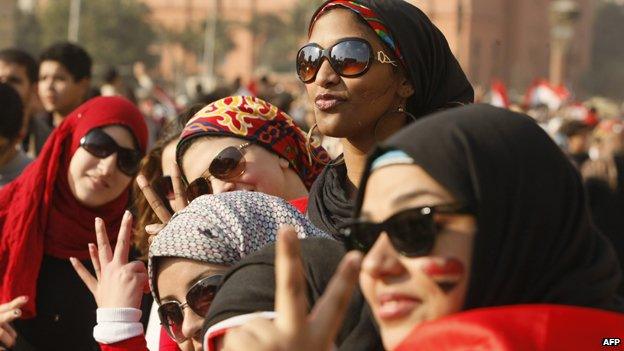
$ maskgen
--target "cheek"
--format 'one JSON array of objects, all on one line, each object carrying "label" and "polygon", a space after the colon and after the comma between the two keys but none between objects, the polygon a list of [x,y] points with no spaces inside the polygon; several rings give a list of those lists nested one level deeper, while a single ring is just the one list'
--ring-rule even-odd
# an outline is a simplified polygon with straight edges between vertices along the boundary
[{"label": "cheek", "polygon": [[70,162],[69,171],[70,177],[74,179],[78,179],[84,176],[88,170],[96,168],[99,161],[99,159],[93,157],[85,151],[83,149],[79,148],[75,153]]},{"label": "cheek", "polygon": [[448,293],[457,287],[460,282],[462,281],[465,275],[465,268],[463,264],[459,259],[452,257],[433,257],[423,259],[420,267],[423,273],[439,286],[438,287],[445,293]]}]

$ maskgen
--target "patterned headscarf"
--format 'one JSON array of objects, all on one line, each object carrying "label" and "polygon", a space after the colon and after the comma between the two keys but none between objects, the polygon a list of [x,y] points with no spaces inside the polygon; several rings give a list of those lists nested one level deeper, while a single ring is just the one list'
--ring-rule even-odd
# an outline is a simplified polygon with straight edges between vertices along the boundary
[{"label": "patterned headscarf", "polygon": [[257,251],[268,244],[275,242],[277,231],[281,225],[292,225],[300,238],[315,237],[332,238],[327,234],[315,227],[296,209],[285,200],[259,192],[236,191],[198,197],[185,208],[174,215],[163,230],[158,235],[150,246],[148,265],[151,289],[157,302],[154,260],[159,257],[185,258],[206,263],[221,265],[233,265],[249,254]]},{"label": "patterned headscarf", "polygon": [[393,38],[390,31],[381,19],[379,15],[369,8],[354,1],[340,0],[332,0],[334,1],[329,1],[317,11],[309,25],[308,36],[309,36],[314,25],[318,18],[328,10],[339,6],[350,10],[354,12],[367,23],[386,45],[391,49],[392,49],[396,57],[400,60],[404,67],[406,66],[397,43]]},{"label": "patterned headscarf", "polygon": [[319,142],[312,139],[310,147],[313,157],[308,157],[308,148],[306,144],[306,137],[302,130],[296,126],[292,118],[275,106],[256,97],[244,96],[230,96],[207,105],[190,119],[182,133],[177,147],[176,156],[179,165],[182,161],[181,146],[196,138],[202,136],[216,136],[235,137],[251,141],[288,160],[291,168],[296,172],[308,189],[325,166],[316,159],[327,164],[330,160],[329,156]]}]

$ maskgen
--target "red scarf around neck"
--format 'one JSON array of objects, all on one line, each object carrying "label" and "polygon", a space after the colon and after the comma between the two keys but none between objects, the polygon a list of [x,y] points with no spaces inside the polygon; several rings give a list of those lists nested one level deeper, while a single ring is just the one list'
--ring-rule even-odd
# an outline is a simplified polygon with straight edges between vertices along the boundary
[{"label": "red scarf around neck", "polygon": [[138,109],[128,100],[118,97],[98,97],[83,104],[74,111],[52,132],[37,159],[26,168],[18,178],[0,190],[0,273],[2,280],[0,287],[0,303],[4,303],[22,295],[29,295],[29,301],[22,309],[25,319],[36,316],[35,303],[37,280],[44,253],[58,258],[67,259],[73,256],[83,260],[89,258],[87,243],[95,242],[94,219],[100,216],[106,223],[110,241],[115,242],[123,213],[128,202],[129,190],[124,191],[117,199],[97,208],[88,208],[77,201],[71,192],[67,179],[67,174],[72,156],[79,147],[80,139],[92,129],[109,125],[121,125],[127,127],[135,137],[142,151],[146,151],[148,137],[144,118]]}]

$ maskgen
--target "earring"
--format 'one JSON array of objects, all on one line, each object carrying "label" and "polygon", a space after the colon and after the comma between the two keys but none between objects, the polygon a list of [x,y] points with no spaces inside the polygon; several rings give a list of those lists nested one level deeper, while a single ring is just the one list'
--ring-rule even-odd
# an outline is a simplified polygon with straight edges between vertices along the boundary
[{"label": "earring", "polygon": [[411,119],[412,121],[416,121],[418,120],[413,114],[406,110],[404,106],[399,106],[396,110],[388,112],[381,116],[375,123],[373,135],[376,142],[379,143],[379,141],[377,137],[377,130],[381,121],[387,116],[396,113],[400,113],[405,115]]},{"label": "earring", "polygon": [[309,164],[313,164],[312,160],[325,166],[331,166],[339,165],[344,163],[344,158],[340,157],[336,163],[333,159],[329,162],[324,162],[323,160],[319,159],[317,155],[313,152],[312,143],[312,136],[314,131],[318,126],[316,122],[309,130],[307,134],[305,143],[308,155]]}]

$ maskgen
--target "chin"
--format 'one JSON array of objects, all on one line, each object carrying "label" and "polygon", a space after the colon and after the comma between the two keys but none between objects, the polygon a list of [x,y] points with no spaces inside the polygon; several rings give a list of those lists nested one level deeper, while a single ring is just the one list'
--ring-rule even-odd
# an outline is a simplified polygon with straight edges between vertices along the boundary
[{"label": "chin", "polygon": [[380,326],[380,333],[385,350],[393,350],[397,348],[403,340],[404,340],[408,337],[410,333],[418,324],[402,323],[403,324],[390,327],[386,326]]}]

